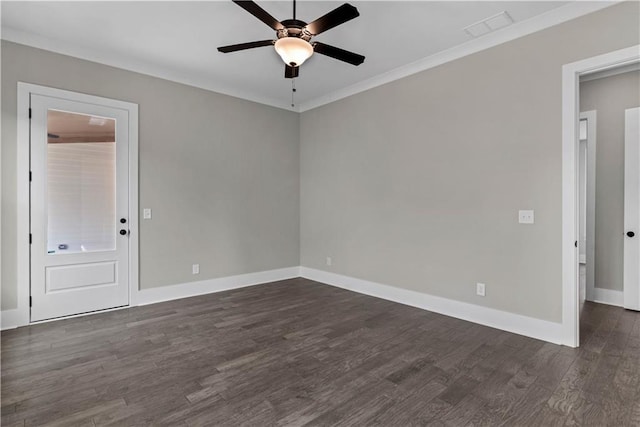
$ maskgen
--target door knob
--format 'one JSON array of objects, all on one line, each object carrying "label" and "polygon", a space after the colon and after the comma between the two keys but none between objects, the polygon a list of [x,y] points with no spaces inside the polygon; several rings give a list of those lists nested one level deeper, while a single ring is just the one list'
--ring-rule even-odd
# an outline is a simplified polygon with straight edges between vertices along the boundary
[{"label": "door knob", "polygon": [[119,231],[120,234],[124,236],[125,235],[127,234],[127,231],[123,229]]},{"label": "door knob", "polygon": [[627,236],[631,238],[635,236],[635,233],[632,231],[630,231],[626,233]]},{"label": "door knob", "polygon": [[125,222],[126,224],[126,219],[125,218],[121,218],[120,221],[120,223],[124,224]]}]

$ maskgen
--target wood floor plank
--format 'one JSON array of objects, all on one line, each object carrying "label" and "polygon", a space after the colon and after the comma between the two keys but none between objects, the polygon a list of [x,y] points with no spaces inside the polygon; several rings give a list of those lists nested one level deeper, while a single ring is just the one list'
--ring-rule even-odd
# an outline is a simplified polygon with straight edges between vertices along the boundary
[{"label": "wood floor plank", "polygon": [[25,327],[1,333],[1,425],[127,426],[156,425],[195,426],[212,424],[230,426],[373,425],[377,426],[434,425],[450,426],[471,425],[605,425],[640,426],[640,314],[587,302],[582,309],[583,347],[571,349],[306,280],[294,279],[270,284]]},{"label": "wood floor plank", "polygon": [[549,360],[537,370],[537,377],[536,384],[543,387],[553,390],[556,388],[568,370],[573,363],[575,359],[574,357],[558,352]]},{"label": "wood floor plank", "polygon": [[[535,384],[528,387],[525,391],[521,398],[515,402],[512,406],[505,411],[501,413],[501,419],[499,422],[494,415],[488,417],[492,425],[499,426],[534,426],[533,420],[537,418],[540,412],[545,412],[548,401],[553,391]],[[493,411],[492,407],[488,406],[486,410]]]},{"label": "wood floor plank", "polygon": [[463,426],[468,424],[473,419],[477,412],[481,410],[486,403],[484,400],[472,394],[467,394],[464,398],[451,408],[451,410],[443,415],[441,419],[446,426]]},{"label": "wood floor plank", "polygon": [[435,381],[430,381],[415,389],[413,393],[408,393],[395,399],[393,404],[381,409],[373,418],[368,420],[366,424],[379,426],[400,425],[425,425],[439,418],[452,409],[452,405],[443,401],[434,399],[447,387]]},{"label": "wood floor plank", "polygon": [[443,393],[439,397],[439,399],[452,405],[456,405],[467,396],[469,395],[470,390],[473,390],[481,383],[475,379],[465,375],[460,377],[445,389]]}]

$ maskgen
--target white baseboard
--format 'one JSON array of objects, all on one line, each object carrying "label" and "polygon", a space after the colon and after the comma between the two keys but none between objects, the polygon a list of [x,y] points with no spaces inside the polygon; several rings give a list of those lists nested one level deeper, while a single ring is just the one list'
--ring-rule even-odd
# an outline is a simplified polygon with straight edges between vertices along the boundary
[{"label": "white baseboard", "polygon": [[[292,267],[226,277],[166,286],[140,290],[133,293],[130,307],[144,305],[218,292],[283,280],[300,277],[299,267]],[[18,309],[1,311],[0,330],[11,329],[29,324],[28,318],[24,321]],[[98,313],[98,312],[64,317],[65,318],[81,316]],[[62,318],[53,320],[61,320]]]},{"label": "white baseboard", "polygon": [[0,314],[0,330],[14,329],[15,328],[22,325],[20,313],[18,309],[11,309],[9,310],[3,310]]},{"label": "white baseboard", "polygon": [[299,277],[299,267],[292,267],[226,277],[174,285],[145,289],[138,291],[133,305],[145,305],[206,294],[241,288],[244,287]]},{"label": "white baseboard", "polygon": [[[558,344],[562,344],[562,324],[551,322],[480,306],[399,288],[305,267],[290,267],[285,268],[200,281],[141,290],[136,293],[131,306],[150,304],[235,289],[282,280],[301,277],[364,294],[415,307],[472,322],[530,337]],[[2,330],[23,326],[17,309],[2,311],[1,324]],[[596,297],[599,291],[603,291],[603,295],[618,294],[620,303],[615,305],[622,305],[622,292],[596,288]],[[603,302],[612,301],[612,297],[607,296]]]},{"label": "white baseboard", "polygon": [[592,300],[593,302],[616,306],[622,307],[624,303],[624,293],[621,291],[607,289],[595,287],[594,290],[594,297]]},{"label": "white baseboard", "polygon": [[360,293],[411,306],[514,333],[558,344],[563,344],[563,329],[562,324],[538,319],[472,304],[462,302],[386,285],[305,267],[300,267],[300,276],[312,280]]}]

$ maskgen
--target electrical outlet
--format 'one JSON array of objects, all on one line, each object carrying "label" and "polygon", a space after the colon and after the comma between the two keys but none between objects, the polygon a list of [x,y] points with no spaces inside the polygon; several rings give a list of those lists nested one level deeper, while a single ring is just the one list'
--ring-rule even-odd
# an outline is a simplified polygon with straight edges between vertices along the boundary
[{"label": "electrical outlet", "polygon": [[330,257],[326,257],[326,264],[327,266],[331,266],[332,264],[332,258]]},{"label": "electrical outlet", "polygon": [[478,296],[485,296],[485,284],[483,283],[477,283],[476,286],[476,292]]},{"label": "electrical outlet", "polygon": [[524,224],[533,224],[534,222],[534,211],[532,210],[519,210],[519,223]]},{"label": "electrical outlet", "polygon": [[192,274],[197,275],[195,274],[199,274],[199,264],[193,264],[192,267]]},{"label": "electrical outlet", "polygon": [[152,212],[150,208],[144,208],[143,211],[143,219],[151,219],[152,217]]}]

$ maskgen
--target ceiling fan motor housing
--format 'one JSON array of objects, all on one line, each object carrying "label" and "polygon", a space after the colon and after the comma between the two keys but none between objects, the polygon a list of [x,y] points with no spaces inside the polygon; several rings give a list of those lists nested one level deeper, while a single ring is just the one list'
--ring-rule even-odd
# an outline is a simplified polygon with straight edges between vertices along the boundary
[{"label": "ceiling fan motor housing", "polygon": [[295,19],[290,19],[288,20],[283,20],[281,23],[285,28],[277,30],[277,35],[278,39],[286,37],[295,37],[300,38],[308,42],[311,38],[312,34],[306,29],[307,23],[303,21]]}]

